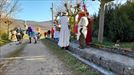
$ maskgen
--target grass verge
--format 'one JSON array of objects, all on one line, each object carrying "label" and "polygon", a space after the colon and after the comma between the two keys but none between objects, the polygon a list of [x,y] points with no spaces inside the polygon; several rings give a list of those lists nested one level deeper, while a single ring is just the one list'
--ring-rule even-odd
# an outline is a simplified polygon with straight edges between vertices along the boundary
[{"label": "grass verge", "polygon": [[4,45],[12,41],[9,40],[6,40],[0,39],[0,46]]},{"label": "grass verge", "polygon": [[124,42],[123,44],[122,42],[120,46],[123,48],[132,48],[130,49],[134,50],[134,42]]},{"label": "grass verge", "polygon": [[[93,39],[92,43],[98,45],[102,45],[107,48],[113,48],[115,44],[115,43],[106,39],[103,40],[103,43],[99,43],[96,37],[93,37]],[[120,48],[129,48],[133,50],[134,50],[134,42],[120,42],[119,45],[120,43]]]},{"label": "grass verge", "polygon": [[88,65],[84,64],[73,56],[65,51],[65,50],[60,49],[56,44],[46,39],[42,39],[42,42],[46,45],[44,46],[48,46],[46,47],[51,50],[53,53],[54,54],[62,61],[63,61],[65,65],[69,68],[70,68],[73,73],[73,75],[99,75],[99,73],[96,73],[98,72],[90,68],[89,67]]}]

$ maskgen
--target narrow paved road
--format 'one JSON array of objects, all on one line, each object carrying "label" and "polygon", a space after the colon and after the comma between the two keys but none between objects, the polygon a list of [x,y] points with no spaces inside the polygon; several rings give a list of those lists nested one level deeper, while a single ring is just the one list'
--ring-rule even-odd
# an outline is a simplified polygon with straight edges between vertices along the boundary
[{"label": "narrow paved road", "polygon": [[20,56],[13,58],[14,59],[15,59],[12,63],[8,64],[7,68],[5,69],[3,74],[6,75],[72,75],[72,71],[71,73],[70,69],[66,68],[63,63],[62,61],[61,61],[48,50],[50,49],[47,49],[40,41],[36,44],[30,44],[26,45],[26,46],[22,52]]}]

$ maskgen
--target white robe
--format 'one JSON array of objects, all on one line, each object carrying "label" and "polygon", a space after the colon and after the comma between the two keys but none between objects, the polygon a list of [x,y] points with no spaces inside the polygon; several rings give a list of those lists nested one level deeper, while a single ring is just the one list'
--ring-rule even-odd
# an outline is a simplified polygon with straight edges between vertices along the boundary
[{"label": "white robe", "polygon": [[58,44],[60,47],[64,47],[69,46],[70,32],[69,28],[68,27],[68,23],[69,21],[67,16],[62,16],[60,19],[61,30],[60,31],[59,40]]},{"label": "white robe", "polygon": [[79,40],[80,33],[80,29],[83,28],[82,33],[83,33],[85,38],[86,38],[87,33],[87,29],[88,21],[87,17],[82,17],[79,22],[78,25],[78,29],[77,40]]},{"label": "white robe", "polygon": [[59,38],[59,31],[56,30],[56,27],[54,27],[54,38]]}]

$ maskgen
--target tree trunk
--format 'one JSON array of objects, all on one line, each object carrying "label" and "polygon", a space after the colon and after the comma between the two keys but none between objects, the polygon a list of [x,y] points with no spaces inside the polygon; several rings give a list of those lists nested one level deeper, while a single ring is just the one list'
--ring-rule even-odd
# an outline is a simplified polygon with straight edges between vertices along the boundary
[{"label": "tree trunk", "polygon": [[101,8],[100,11],[99,24],[99,29],[98,36],[98,40],[101,44],[103,41],[103,37],[104,25],[104,20],[105,8],[105,4],[102,0],[100,7]]},{"label": "tree trunk", "polygon": [[9,25],[8,23],[8,27],[7,34],[9,40],[10,37],[9,32],[10,34]]}]

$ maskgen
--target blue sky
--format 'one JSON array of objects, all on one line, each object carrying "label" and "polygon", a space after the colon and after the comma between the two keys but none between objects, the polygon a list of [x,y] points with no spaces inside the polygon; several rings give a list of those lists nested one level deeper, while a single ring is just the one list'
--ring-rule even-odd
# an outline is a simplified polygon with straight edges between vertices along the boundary
[{"label": "blue sky", "polygon": [[[19,0],[19,3],[22,10],[17,13],[16,18],[17,19],[29,20],[36,21],[46,21],[51,20],[51,10],[50,10],[52,2],[54,3],[54,7],[56,7],[57,4],[57,6],[59,5],[60,7],[60,3],[63,1],[61,0]],[[97,13],[99,9],[98,10],[99,6],[99,2],[98,1],[94,1],[94,2],[90,0],[88,0],[87,4],[86,2],[87,8],[90,14],[92,14]],[[125,0],[115,0],[119,2],[122,1],[127,1]]]},{"label": "blue sky", "polygon": [[21,11],[17,13],[16,18],[20,19],[29,20],[39,21],[50,20],[51,18],[51,10],[50,9],[51,5],[51,1],[46,1],[40,0],[36,1],[38,0],[34,1],[36,0],[20,0],[19,2],[21,6],[20,6],[22,10]]}]

